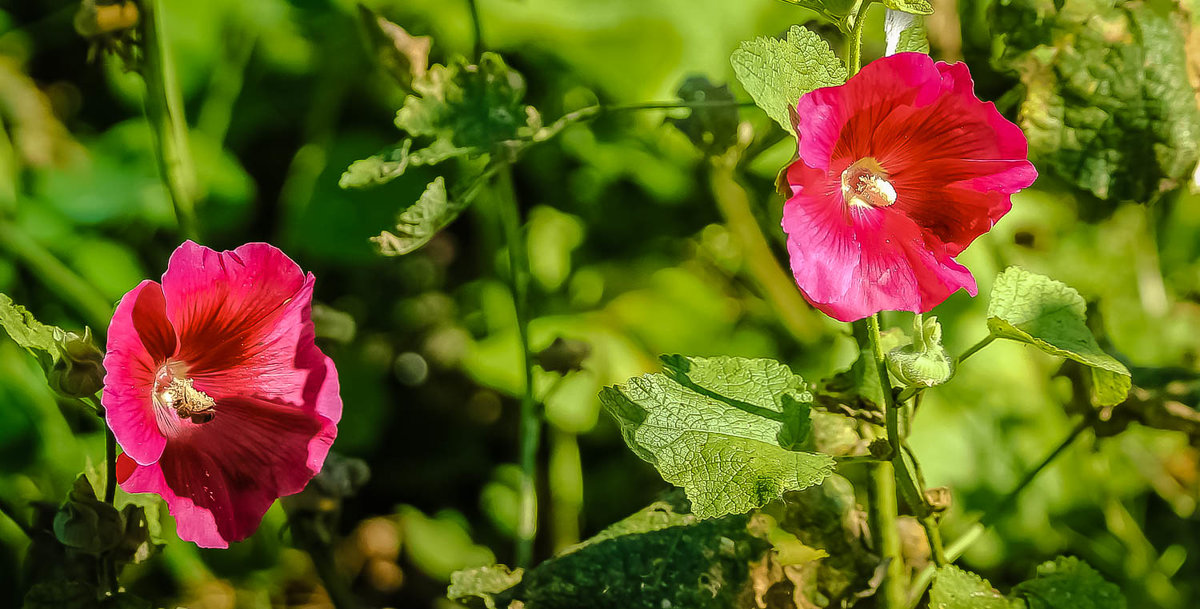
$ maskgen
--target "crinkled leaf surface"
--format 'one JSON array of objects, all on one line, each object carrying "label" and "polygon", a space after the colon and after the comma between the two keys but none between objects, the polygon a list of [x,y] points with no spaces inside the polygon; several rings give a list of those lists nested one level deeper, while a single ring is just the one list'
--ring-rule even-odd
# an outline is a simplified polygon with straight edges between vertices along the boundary
[{"label": "crinkled leaf surface", "polygon": [[743,515],[701,520],[686,512],[680,502],[663,501],[654,504],[615,524],[597,535],[526,572],[520,584],[497,596],[498,605],[518,600],[532,609],[661,609],[665,607],[704,609],[722,609],[735,606],[749,579],[751,562],[760,559],[770,547],[769,542],[754,535],[747,527],[749,519]]},{"label": "crinkled leaf surface", "polygon": [[664,356],[665,373],[634,377],[622,385],[606,388],[599,394],[604,407],[617,419],[627,444],[639,456],[654,465],[665,480],[685,489],[695,515],[704,518],[743,513],[779,497],[784,492],[818,484],[832,472],[833,459],[827,455],[794,450],[812,441],[809,408],[813,400],[800,376],[794,375],[786,366],[770,360],[727,357],[707,358]]},{"label": "crinkled leaf surface", "polygon": [[454,205],[449,200],[443,178],[439,177],[429,184],[419,200],[399,215],[394,232],[384,231],[378,236],[370,239],[379,246],[382,254],[390,256],[407,254],[424,245],[440,230],[456,217],[465,206]]},{"label": "crinkled leaf surface", "polygon": [[846,68],[823,39],[808,29],[792,25],[785,40],[761,37],[741,43],[731,58],[736,76],[758,106],[789,133],[793,131],[790,116],[802,95],[817,88],[843,84],[847,77]]},{"label": "crinkled leaf surface", "polygon": [[889,9],[919,15],[929,15],[934,12],[932,4],[927,0],[882,0],[883,4]]},{"label": "crinkled leaf surface", "polygon": [[1200,159],[1200,110],[1188,74],[1186,42],[1188,25],[1182,15],[1149,3],[1115,3],[1110,0],[1010,0],[992,3],[994,31],[1005,43],[994,62],[999,69],[1017,72],[1024,90],[1018,119],[1029,140],[1031,157],[1041,167],[1052,171],[1075,186],[1103,200],[1145,202],[1186,182]]},{"label": "crinkled leaf surface", "polygon": [[988,328],[994,336],[1031,344],[1050,354],[1071,359],[1092,368],[1094,397],[1100,405],[1115,405],[1124,400],[1131,386],[1130,372],[1122,363],[1103,351],[1086,324],[1086,303],[1076,290],[1058,281],[1011,266],[999,275],[995,281],[988,308]]},{"label": "crinkled leaf surface", "polygon": [[922,16],[897,10],[889,9],[886,15],[884,25],[887,55],[904,52],[916,52],[928,54],[930,50],[925,24]]},{"label": "crinkled leaf surface", "polygon": [[390,150],[352,163],[339,179],[339,186],[344,189],[353,188],[366,188],[387,183],[401,176],[411,167],[426,165],[433,165],[452,158],[480,153],[477,149],[471,148],[455,147],[449,140],[443,139],[436,140],[428,146],[415,151],[412,150],[413,139],[406,139]]},{"label": "crinkled leaf surface", "polygon": [[1006,598],[998,592],[985,580],[975,574],[961,569],[953,565],[946,565],[937,570],[930,593],[930,609],[1020,609],[1021,605]]},{"label": "crinkled leaf surface", "polygon": [[1012,595],[1025,601],[1029,609],[1125,609],[1126,601],[1118,586],[1105,580],[1098,572],[1086,563],[1074,557],[1060,557],[1055,560],[1039,565],[1036,578],[1019,584],[1013,588]]}]

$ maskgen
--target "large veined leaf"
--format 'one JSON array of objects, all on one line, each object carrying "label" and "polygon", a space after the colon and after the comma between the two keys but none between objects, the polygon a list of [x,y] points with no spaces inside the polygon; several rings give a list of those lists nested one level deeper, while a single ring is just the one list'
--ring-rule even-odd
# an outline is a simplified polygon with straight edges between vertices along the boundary
[{"label": "large veined leaf", "polygon": [[1076,290],[1058,281],[1011,266],[999,275],[995,281],[988,308],[988,326],[993,336],[1028,343],[1050,354],[1070,359],[1088,366],[1092,369],[1094,398],[1101,405],[1114,405],[1123,401],[1131,387],[1130,373],[1124,364],[1102,350],[1086,324],[1086,303]]},{"label": "large veined leaf", "polygon": [[991,3],[993,31],[1003,43],[993,61],[997,68],[1017,73],[1023,86],[1015,93],[1020,104],[1018,119],[1029,140],[1031,157],[1038,166],[1102,200],[1147,202],[1186,183],[1200,159],[1200,112],[1189,78],[1188,43],[1190,26],[1179,3],[1114,2],[1110,0],[1009,0]]},{"label": "large veined leaf", "polygon": [[1118,586],[1105,580],[1094,568],[1074,557],[1061,557],[1038,566],[1036,577],[1015,586],[1011,595],[1023,599],[1029,609],[1125,609],[1126,601]]},{"label": "large veined leaf", "polygon": [[788,132],[793,130],[790,117],[801,95],[817,88],[843,84],[847,77],[846,68],[826,43],[817,34],[800,26],[792,26],[784,40],[761,37],[741,43],[731,58],[736,76],[758,106]]},{"label": "large veined leaf", "polygon": [[930,609],[1018,609],[1019,605],[1006,598],[993,588],[990,583],[975,574],[961,569],[953,565],[946,565],[937,570],[930,593]]},{"label": "large veined leaf", "polygon": [[933,13],[933,7],[929,0],[882,0],[884,5],[889,9],[917,15],[928,15]]},{"label": "large veined leaf", "polygon": [[692,503],[692,513],[702,518],[742,513],[765,504],[789,490],[798,490],[821,482],[832,472],[832,457],[799,449],[811,444],[811,421],[808,414],[812,399],[802,379],[780,363],[769,360],[726,357],[708,358],[665,356],[665,372],[632,378],[623,385],[605,388],[599,396],[604,406],[618,421],[627,444],[639,456],[654,465],[665,480],[683,488]]}]

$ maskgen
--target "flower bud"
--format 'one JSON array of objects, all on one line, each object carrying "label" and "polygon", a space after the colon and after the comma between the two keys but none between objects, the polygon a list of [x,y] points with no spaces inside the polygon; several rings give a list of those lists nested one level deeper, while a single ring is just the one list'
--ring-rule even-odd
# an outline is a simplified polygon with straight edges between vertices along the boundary
[{"label": "flower bud", "polygon": [[59,358],[47,375],[50,386],[63,396],[79,398],[93,395],[102,388],[105,371],[103,367],[103,353],[94,345],[90,328],[86,328],[82,336],[73,332],[66,332],[58,339]]},{"label": "flower bud", "polygon": [[98,555],[117,546],[124,536],[124,526],[120,515],[114,507],[97,499],[89,481],[85,475],[79,475],[66,501],[60,508],[53,520],[53,530],[56,538],[66,547],[86,553]]},{"label": "flower bud", "polygon": [[912,343],[892,350],[886,356],[888,369],[892,377],[906,387],[929,387],[943,383],[952,376],[952,360],[941,344],[941,328],[936,317],[923,318],[919,315],[915,317]]}]

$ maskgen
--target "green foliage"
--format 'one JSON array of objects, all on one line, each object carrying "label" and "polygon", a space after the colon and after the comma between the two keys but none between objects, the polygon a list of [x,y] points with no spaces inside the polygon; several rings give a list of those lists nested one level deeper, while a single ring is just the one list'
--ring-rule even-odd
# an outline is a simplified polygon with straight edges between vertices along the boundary
[{"label": "green foliage", "polygon": [[472,599],[481,599],[486,609],[498,609],[494,597],[498,594],[514,586],[521,581],[524,570],[519,568],[512,570],[503,565],[489,565],[452,573],[446,596],[451,600],[464,603]]},{"label": "green foliage", "polygon": [[339,187],[344,188],[366,188],[384,184],[403,175],[408,168],[425,165],[433,165],[449,159],[479,153],[477,149],[456,147],[447,139],[437,139],[427,147],[412,152],[413,139],[405,139],[397,146],[385,152],[355,162],[350,165],[339,180]]},{"label": "green foliage", "polygon": [[1101,405],[1114,405],[1124,400],[1131,387],[1130,371],[1122,363],[1102,350],[1086,324],[1086,303],[1077,291],[1058,281],[1011,266],[999,275],[994,284],[988,308],[988,327],[993,336],[1028,343],[1050,354],[1070,359],[1090,367],[1092,371],[1094,399]]},{"label": "green foliage", "polygon": [[382,17],[362,4],[358,4],[360,18],[368,35],[368,43],[381,67],[405,90],[411,92],[414,79],[423,77],[428,70],[429,53],[433,40],[427,36],[412,36],[402,27]]},{"label": "green foliage", "polygon": [[1119,587],[1105,579],[1088,564],[1074,557],[1060,557],[1038,566],[1036,578],[1014,586],[1012,592],[1013,596],[1024,599],[1029,609],[1125,609],[1126,601]]},{"label": "green foliage", "polygon": [[890,55],[895,53],[910,52],[929,53],[930,49],[924,17],[910,13],[889,9],[886,15],[884,27],[886,43],[886,54]]},{"label": "green foliage", "polygon": [[498,143],[516,138],[524,129],[541,127],[536,111],[522,103],[526,85],[520,74],[508,68],[499,54],[488,52],[482,55],[477,66],[459,56],[446,65],[434,64],[423,77],[414,79],[413,86],[419,95],[409,95],[396,116],[395,125],[412,136],[431,136],[452,142],[454,147],[472,149],[478,152],[488,151]]},{"label": "green foliage", "polygon": [[716,155],[724,152],[736,143],[739,118],[735,98],[726,85],[717,86],[703,76],[693,76],[684,81],[677,91],[679,98],[685,101],[698,103],[727,102],[728,106],[692,108],[688,117],[680,119],[675,118],[669,119],[671,123],[681,130],[700,150],[709,155]]},{"label": "green foliage", "polygon": [[927,0],[882,0],[883,4],[889,9],[919,15],[929,15],[934,12],[932,4]]},{"label": "green foliage", "polygon": [[747,529],[748,517],[738,515],[702,520],[682,510],[682,506],[669,502],[658,502],[613,525],[599,534],[526,572],[521,583],[496,597],[500,606],[517,599],[530,608],[553,609],[660,609],[667,606],[708,609],[731,608],[749,579],[751,562],[760,558],[771,545]]},{"label": "green foliage", "polygon": [[653,464],[666,481],[683,487],[692,503],[692,512],[702,518],[743,513],[779,497],[784,492],[818,484],[832,472],[833,460],[828,456],[798,449],[811,441],[810,406],[813,400],[802,379],[778,362],[728,357],[706,358],[663,356],[664,373],[641,376],[600,392],[601,402],[620,424],[626,443],[641,458]]},{"label": "green foliage", "polygon": [[403,535],[405,551],[412,563],[429,576],[442,581],[449,581],[453,572],[494,563],[495,557],[488,548],[474,543],[461,516],[453,511],[444,511],[431,518],[415,507],[405,505],[400,507],[398,516]]},{"label": "green foliage", "polygon": [[946,565],[937,570],[930,593],[930,609],[1020,609],[1020,604],[1012,602],[999,593],[985,580],[975,574],[961,569],[953,565]]},{"label": "green foliage", "polygon": [[1185,183],[1200,159],[1200,113],[1189,78],[1186,25],[1181,16],[1148,3],[1114,3],[1108,0],[1007,0],[994,3],[993,30],[1005,43],[993,61],[998,69],[1017,72],[1023,88],[1019,119],[1028,137],[1034,162],[1102,200],[1147,202]]},{"label": "green foliage", "polygon": [[791,116],[800,97],[805,93],[817,88],[843,84],[847,77],[846,68],[829,47],[817,34],[800,26],[792,26],[784,40],[762,37],[743,42],[731,57],[736,76],[757,105],[761,108],[787,132],[793,132]]},{"label": "green foliage", "polygon": [[462,198],[452,202],[448,198],[443,178],[439,177],[429,184],[417,202],[402,212],[398,217],[394,232],[382,231],[379,236],[370,238],[379,246],[381,254],[391,256],[407,254],[419,248],[429,241],[434,235],[457,217],[466,206]]},{"label": "green foliage", "polygon": [[41,323],[24,307],[16,304],[6,295],[0,293],[0,325],[17,344],[33,355],[47,376],[47,380],[52,389],[67,397],[86,397],[94,395],[101,387],[104,374],[101,351],[95,346],[89,328],[81,335]]}]

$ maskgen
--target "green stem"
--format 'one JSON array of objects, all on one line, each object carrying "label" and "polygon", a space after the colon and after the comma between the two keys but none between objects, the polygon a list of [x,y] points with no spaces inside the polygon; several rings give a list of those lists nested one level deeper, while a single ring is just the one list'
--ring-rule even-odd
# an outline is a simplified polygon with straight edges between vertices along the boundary
[{"label": "green stem", "polygon": [[174,66],[163,33],[163,23],[158,0],[141,0],[143,48],[145,64],[141,72],[146,84],[145,106],[156,142],[156,155],[161,175],[173,205],[182,235],[190,239],[199,239],[195,211],[196,174],[188,143],[187,129],[181,95]]},{"label": "green stem", "polygon": [[898,609],[903,606],[906,596],[906,569],[903,558],[898,522],[899,518],[894,469],[890,462],[884,461],[875,463],[870,466],[870,491],[869,512],[871,529],[878,540],[878,549],[883,560],[887,561],[887,573],[881,586],[880,609]]},{"label": "green stem", "polygon": [[509,256],[509,271],[508,276],[517,314],[518,335],[520,339],[524,377],[524,390],[520,401],[519,460],[522,473],[516,544],[516,565],[523,567],[530,565],[537,524],[537,491],[536,487],[537,467],[536,463],[542,424],[534,394],[533,379],[533,360],[529,343],[529,319],[528,288],[530,275],[528,256],[512,179],[511,167],[505,167],[497,172],[496,182],[499,210]]},{"label": "green stem", "polygon": [[956,359],[956,367],[979,351],[993,342],[996,338],[994,335],[990,334],[967,349]]},{"label": "green stem", "polygon": [[[981,537],[988,528],[1013,508],[1023,491],[1083,433],[1090,425],[1086,419],[1079,422],[1064,439],[1018,482],[995,507],[990,510],[966,532],[945,549],[946,560],[951,563],[960,558],[971,545]],[[915,607],[932,579],[936,568],[931,566],[922,571],[915,580],[908,607]]]},{"label": "green stem", "polygon": [[10,222],[0,219],[0,249],[8,253],[28,268],[34,276],[83,316],[87,324],[101,333],[107,329],[113,307],[97,289],[70,269],[40,244]]},{"label": "green stem", "polygon": [[553,530],[553,545],[556,552],[580,542],[580,520],[582,511],[584,482],[578,438],[576,434],[549,426],[550,438],[550,459],[549,468],[551,509]]},{"label": "green stem", "polygon": [[855,15],[850,34],[847,66],[848,64],[848,77],[854,76],[861,69],[861,49],[864,25],[865,21],[864,17],[867,9],[874,0],[859,0],[851,14]]},{"label": "green stem", "polygon": [[797,341],[803,344],[811,344],[817,341],[821,332],[821,323],[811,308],[804,300],[788,272],[784,270],[772,250],[751,208],[750,196],[735,176],[736,158],[721,157],[713,160],[710,182],[715,201],[730,231],[744,253],[746,270],[764,297],[771,305],[782,324]]},{"label": "green stem", "polygon": [[111,505],[115,502],[116,480],[116,444],[115,437],[111,429],[106,424],[105,433],[106,443],[106,469],[105,492],[104,501]]},{"label": "green stem", "polygon": [[478,58],[485,48],[483,42],[483,35],[480,16],[478,11],[477,0],[468,0],[468,3],[473,29],[472,57]]}]

